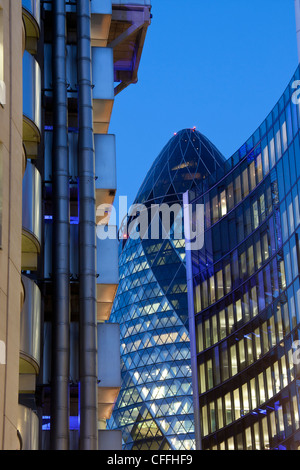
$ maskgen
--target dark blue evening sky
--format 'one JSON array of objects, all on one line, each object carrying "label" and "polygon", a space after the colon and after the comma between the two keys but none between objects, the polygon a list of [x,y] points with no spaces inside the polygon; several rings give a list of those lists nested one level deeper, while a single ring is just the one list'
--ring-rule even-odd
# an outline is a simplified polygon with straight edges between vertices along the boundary
[{"label": "dark blue evening sky", "polygon": [[154,159],[175,132],[183,128],[194,126],[211,140],[226,157],[230,157],[256,129],[272,108],[286,87],[298,64],[294,7],[294,0],[152,0],[152,23],[148,31],[139,71],[139,83],[126,89],[116,97],[109,132],[117,135],[117,163],[118,189],[116,203],[119,196],[127,196],[129,205],[133,203],[136,194]]}]

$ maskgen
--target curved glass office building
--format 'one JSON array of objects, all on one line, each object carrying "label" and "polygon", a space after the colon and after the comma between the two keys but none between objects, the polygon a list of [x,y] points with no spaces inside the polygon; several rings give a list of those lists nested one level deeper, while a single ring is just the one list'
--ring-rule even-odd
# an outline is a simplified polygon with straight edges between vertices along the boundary
[{"label": "curved glass office building", "polygon": [[198,185],[196,198],[189,194],[195,211],[197,203],[205,206],[205,228],[203,249],[186,252],[187,269],[192,270],[192,282],[187,284],[194,292],[189,311],[195,322],[196,337],[195,344],[196,361],[193,367],[194,389],[198,397],[201,426],[198,446],[203,449],[300,449],[299,398],[300,373],[298,343],[300,331],[300,285],[299,280],[300,264],[300,210],[299,206],[300,184],[300,111],[297,88],[300,76],[299,67],[281,98],[265,120],[249,139],[221,168]]},{"label": "curved glass office building", "polygon": [[[174,236],[176,216],[171,224],[170,236],[164,238],[161,231],[159,237],[138,238],[126,237],[120,243],[120,281],[110,321],[120,323],[121,337],[122,387],[109,426],[122,430],[123,449],[140,450],[165,450],[172,449],[183,450],[195,448],[194,424],[188,319],[186,274],[185,265],[185,245],[183,237],[179,238]],[[140,189],[135,202],[146,206],[167,204],[170,208],[174,204],[182,204],[182,193],[195,187],[196,183],[204,180],[224,164],[224,158],[206,138],[194,129],[185,129],[174,135],[154,162]]]}]

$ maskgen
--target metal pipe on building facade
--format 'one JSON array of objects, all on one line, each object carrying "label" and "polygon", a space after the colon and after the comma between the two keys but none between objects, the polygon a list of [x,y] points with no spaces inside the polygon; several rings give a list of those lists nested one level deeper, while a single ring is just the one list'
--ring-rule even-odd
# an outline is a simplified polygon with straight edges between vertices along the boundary
[{"label": "metal pipe on building facade", "polygon": [[91,11],[90,0],[78,0],[77,5],[78,83],[78,96],[79,130],[78,154],[79,194],[79,270],[80,346],[80,411],[80,448],[84,450],[96,450],[98,446],[97,431],[97,330],[96,303],[96,218],[95,183],[95,163],[93,129],[92,85],[91,76]]},{"label": "metal pipe on building facade", "polygon": [[67,450],[69,446],[69,384],[70,334],[69,255],[70,215],[69,176],[68,147],[68,114],[66,68],[66,11],[65,0],[53,0],[52,6],[53,10],[53,55],[52,59],[53,79],[53,138],[52,159],[53,225],[52,268],[53,276],[52,343],[51,412],[51,447],[55,450]]}]

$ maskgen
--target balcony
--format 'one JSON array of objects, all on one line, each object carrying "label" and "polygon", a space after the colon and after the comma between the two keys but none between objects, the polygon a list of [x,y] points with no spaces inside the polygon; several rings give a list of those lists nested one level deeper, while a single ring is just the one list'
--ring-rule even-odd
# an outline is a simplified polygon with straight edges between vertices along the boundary
[{"label": "balcony", "polygon": [[[117,187],[116,174],[116,151],[115,136],[113,135],[96,134],[94,137],[95,145],[95,171],[97,179],[96,180],[96,207],[102,206],[102,210],[104,205],[109,207],[113,205]],[[96,212],[96,221],[98,225],[106,216],[104,210]]]},{"label": "balcony", "polygon": [[41,213],[42,209],[41,194],[41,176],[38,170],[32,163],[28,162],[23,179],[23,194],[22,198],[23,202],[22,215],[22,262],[21,260],[22,270],[26,270],[33,271],[37,270],[38,259],[38,255],[40,251],[41,235]]},{"label": "balcony", "polygon": [[120,351],[120,329],[118,324],[98,324],[97,329],[98,353],[98,377],[99,381],[98,390],[98,420],[105,420],[110,419],[117,398],[121,387],[121,374]]},{"label": "balcony", "polygon": [[92,47],[92,74],[94,78],[93,99],[93,109],[94,131],[97,134],[106,134],[108,131],[114,100],[114,81],[113,58],[113,50],[108,48],[100,48]]},{"label": "balcony", "polygon": [[40,0],[22,0],[23,14],[23,18],[25,27],[26,41],[25,47],[27,51],[33,54],[37,53],[37,42],[39,38],[40,34]]},{"label": "balcony", "polygon": [[27,407],[22,405],[18,405],[18,418],[17,429],[20,434],[21,450],[39,450],[39,420],[37,414]]},{"label": "balcony", "polygon": [[[118,248],[117,230],[115,226],[97,226],[97,272],[98,276],[97,281],[97,321],[101,322],[109,320],[112,308],[119,282]],[[108,230],[109,238],[101,239],[104,230]]]},{"label": "balcony", "polygon": [[23,57],[23,140],[27,158],[33,159],[37,158],[38,150],[38,145],[40,141],[41,117],[41,71],[38,63],[32,55],[25,50]]},{"label": "balcony", "polygon": [[41,293],[36,283],[26,276],[22,276],[22,281],[25,293],[25,299],[21,315],[20,340],[20,370],[19,393],[35,393],[36,375],[38,374],[40,366],[40,350],[41,328]]}]

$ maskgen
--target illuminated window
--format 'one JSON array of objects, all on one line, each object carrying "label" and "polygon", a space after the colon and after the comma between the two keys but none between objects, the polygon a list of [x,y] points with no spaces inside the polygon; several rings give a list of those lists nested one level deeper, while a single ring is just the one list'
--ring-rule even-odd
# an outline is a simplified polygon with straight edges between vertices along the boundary
[{"label": "illuminated window", "polygon": [[202,324],[201,322],[197,324],[197,352],[199,352],[203,351],[203,337],[202,328]]},{"label": "illuminated window", "polygon": [[249,193],[249,189],[248,174],[248,170],[247,168],[243,171],[242,175],[243,187],[243,197],[246,197]]},{"label": "illuminated window", "polygon": [[251,397],[252,405],[252,409],[255,409],[257,406],[256,389],[255,378],[253,378],[252,380],[251,378],[250,385]]},{"label": "illuminated window", "polygon": [[294,217],[293,206],[291,196],[290,194],[287,199],[288,218],[289,226],[289,230],[290,236],[294,231],[295,226],[294,221]]},{"label": "illuminated window", "polygon": [[223,278],[223,273],[221,269],[220,271],[218,271],[216,275],[217,289],[217,295],[218,301],[222,296],[223,298],[224,293]]},{"label": "illuminated window", "polygon": [[274,375],[274,379],[275,393],[278,393],[280,390],[280,376],[278,362],[275,362],[273,366]]},{"label": "illuminated window", "polygon": [[216,195],[212,200],[212,209],[213,219],[213,223],[217,222],[217,221],[219,218],[219,208],[218,195]]},{"label": "illuminated window", "polygon": [[230,393],[227,393],[224,398],[225,404],[225,419],[226,425],[230,424],[232,421],[232,407]]},{"label": "illuminated window", "polygon": [[227,308],[228,324],[229,328],[229,332],[231,333],[233,329],[234,323],[234,315],[233,304],[230,304]]},{"label": "illuminated window", "polygon": [[251,290],[251,305],[252,315],[253,317],[257,315],[258,313],[257,299],[257,295],[256,286],[254,286]]},{"label": "illuminated window", "polygon": [[286,284],[285,269],[284,262],[285,261],[281,260],[279,265],[281,280],[281,288],[284,289],[286,288]]},{"label": "illuminated window", "polygon": [[260,197],[260,213],[261,215],[265,215],[266,209],[265,201],[265,197],[263,193]]},{"label": "illuminated window", "polygon": [[198,313],[201,309],[201,300],[200,289],[200,285],[197,285],[195,289],[195,312]]},{"label": "illuminated window", "polygon": [[253,190],[255,188],[256,184],[256,179],[255,166],[255,162],[253,161],[250,165],[249,169],[250,175],[250,189]]},{"label": "illuminated window", "polygon": [[205,366],[206,365],[202,364],[200,366],[200,374],[199,381],[200,389],[200,393],[205,393],[206,391],[206,381],[205,370]]},{"label": "illuminated window", "polygon": [[260,423],[255,423],[254,426],[254,438],[255,448],[256,450],[260,450],[261,447],[260,442],[259,424]]},{"label": "illuminated window", "polygon": [[234,438],[232,437],[228,439],[227,442],[228,450],[235,450],[234,443]]},{"label": "illuminated window", "polygon": [[240,365],[241,369],[245,368],[246,364],[245,349],[244,339],[243,339],[238,342],[239,351],[239,355]]},{"label": "illuminated window", "polygon": [[241,319],[242,321],[242,305],[241,300],[237,300],[236,303],[236,317],[238,323]]},{"label": "illuminated window", "polygon": [[270,449],[269,437],[268,428],[267,417],[264,417],[262,420],[262,429],[263,433],[264,449],[268,450],[269,449]]},{"label": "illuminated window", "polygon": [[250,410],[249,402],[248,389],[248,384],[246,383],[244,384],[243,384],[242,388],[243,406],[243,410],[244,414],[247,414]]},{"label": "illuminated window", "polygon": [[220,324],[220,339],[222,339],[226,337],[226,323],[225,310],[221,310],[219,314]]},{"label": "illuminated window", "polygon": [[255,267],[254,264],[254,252],[252,244],[248,249],[247,252],[248,263],[248,267],[249,275],[252,275],[254,272]]},{"label": "illuminated window", "polygon": [[258,183],[263,179],[263,175],[262,162],[262,158],[261,154],[257,157],[256,161],[257,169],[257,177]]},{"label": "illuminated window", "polygon": [[294,197],[294,202],[295,218],[295,222],[296,228],[299,225],[300,221],[299,199],[298,194],[296,191]]},{"label": "illuminated window", "polygon": [[247,351],[248,357],[248,362],[249,364],[253,363],[254,359],[253,356],[253,352],[252,341],[251,337],[248,337],[246,340]]},{"label": "illuminated window", "polygon": [[253,221],[254,229],[256,229],[258,227],[259,223],[259,218],[258,205],[257,201],[254,201],[252,205],[253,217]]},{"label": "illuminated window", "polygon": [[249,427],[245,429],[245,438],[246,446],[246,450],[252,450],[252,439],[251,428]]},{"label": "illuminated window", "polygon": [[264,381],[264,377],[263,373],[260,373],[258,376],[259,395],[260,399],[260,404],[264,403],[266,400],[265,390]]},{"label": "illuminated window", "polygon": [[262,242],[263,258],[265,262],[269,257],[269,249],[268,238],[267,234],[264,234],[262,238]]},{"label": "illuminated window", "polygon": [[225,342],[221,344],[221,351],[220,349],[221,359],[222,377],[223,382],[229,378],[229,369],[228,358],[227,343],[225,340]]},{"label": "illuminated window", "polygon": [[246,258],[246,254],[244,251],[242,254],[241,252],[240,259],[241,276],[241,278],[242,278],[247,275],[247,267]]},{"label": "illuminated window", "polygon": [[233,184],[232,182],[228,185],[227,190],[227,201],[228,211],[230,211],[234,206],[234,195]]},{"label": "illuminated window", "polygon": [[211,330],[210,328],[210,324],[209,320],[206,320],[204,324],[205,334],[205,348],[207,348],[211,346],[211,339],[210,334]]},{"label": "illuminated window", "polygon": [[225,267],[224,274],[225,272],[225,292],[226,294],[230,292],[232,287],[231,280],[231,268],[230,264],[227,264]]},{"label": "illuminated window", "polygon": [[263,151],[263,156],[264,170],[265,176],[269,171],[269,158],[268,147],[266,146]]},{"label": "illuminated window", "polygon": [[276,412],[272,411],[269,416],[270,416],[269,420],[270,424],[270,434],[271,438],[275,438],[276,434],[277,436],[276,422],[275,417],[275,413]]},{"label": "illuminated window", "polygon": [[287,131],[286,122],[284,122],[281,129],[282,139],[283,151],[285,151],[286,150],[288,145],[287,140]]},{"label": "illuminated window", "polygon": [[235,178],[234,184],[235,200],[235,204],[237,204],[241,201],[242,197],[241,186],[241,179],[239,175]]},{"label": "illuminated window", "polygon": [[283,387],[287,386],[288,384],[287,369],[286,364],[286,360],[285,356],[282,356],[281,361],[282,379],[282,383]]},{"label": "illuminated window", "polygon": [[202,307],[203,309],[207,307],[208,305],[208,295],[207,282],[206,280],[202,283],[201,287],[201,291],[202,297],[201,295],[202,303]]},{"label": "illuminated window", "polygon": [[222,217],[227,214],[227,209],[226,196],[226,192],[225,190],[220,194],[221,206],[221,217]]},{"label": "illuminated window", "polygon": [[237,357],[236,348],[236,344],[232,345],[230,349],[231,361],[231,368],[232,376],[233,376],[238,373],[237,362]]},{"label": "illuminated window", "polygon": [[210,286],[210,302],[211,304],[215,302],[216,301],[215,284],[214,276],[212,276],[211,275],[209,284]]},{"label": "illuminated window", "polygon": [[276,145],[277,155],[278,159],[280,159],[282,155],[281,147],[281,143],[280,130],[276,133]]},{"label": "illuminated window", "polygon": [[270,337],[271,347],[275,346],[276,342],[276,338],[275,321],[273,316],[272,316],[269,321],[269,329]]},{"label": "illuminated window", "polygon": [[218,425],[219,429],[223,427],[224,426],[223,417],[223,413],[222,398],[218,398],[217,400],[217,404],[218,420]]},{"label": "illuminated window", "polygon": [[268,399],[272,398],[273,394],[272,378],[271,373],[271,367],[268,367],[266,370],[266,375],[267,389],[267,393]]},{"label": "illuminated window", "polygon": [[213,386],[213,370],[212,361],[211,359],[207,361],[207,373],[208,383],[208,387],[210,390]]},{"label": "illuminated window", "polygon": [[293,401],[293,414],[295,422],[295,425],[297,429],[299,426],[299,416],[298,403],[297,398],[294,394],[293,398],[292,403]]},{"label": "illuminated window", "polygon": [[216,420],[215,405],[213,401],[211,404],[210,402],[210,416],[211,432],[215,432],[216,430]]},{"label": "illuminated window", "polygon": [[233,394],[234,406],[235,414],[235,418],[236,420],[240,418],[241,416],[241,407],[240,403],[239,388],[238,388],[234,390]]},{"label": "illuminated window", "polygon": [[256,253],[256,266],[258,270],[261,267],[262,263],[261,246],[260,240],[259,239],[256,243],[255,247]]},{"label": "illuminated window", "polygon": [[203,406],[202,409],[202,422],[203,434],[204,436],[208,434],[209,433],[208,428],[207,411],[207,406]]},{"label": "illuminated window", "polygon": [[254,332],[255,337],[256,353],[256,358],[259,359],[261,355],[261,349],[260,332],[258,327]]},{"label": "illuminated window", "polygon": [[272,140],[270,142],[270,168],[274,168],[273,167],[275,164],[275,147],[274,138],[272,138]]},{"label": "illuminated window", "polygon": [[282,434],[284,431],[284,424],[283,413],[282,406],[279,406],[277,410],[277,414],[278,418],[277,420],[279,423],[279,429]]},{"label": "illuminated window", "polygon": [[217,316],[215,313],[212,318],[212,330],[213,340],[213,344],[217,343],[218,341],[218,335],[217,320]]}]

